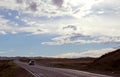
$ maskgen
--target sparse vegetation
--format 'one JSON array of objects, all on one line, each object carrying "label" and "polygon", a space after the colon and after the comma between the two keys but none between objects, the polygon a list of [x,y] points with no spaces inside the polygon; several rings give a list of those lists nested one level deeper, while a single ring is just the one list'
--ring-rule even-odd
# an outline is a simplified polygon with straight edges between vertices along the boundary
[{"label": "sparse vegetation", "polygon": [[35,60],[38,64],[51,67],[66,68],[72,69],[81,70],[92,72],[106,74],[115,76],[119,77],[120,75],[120,49],[117,50],[106,54],[105,54],[99,58],[79,58],[75,59],[61,58],[49,58],[35,59]]},{"label": "sparse vegetation", "polygon": [[53,67],[64,68],[76,69],[81,70],[79,69],[84,69],[88,64],[92,63],[95,59],[96,58],[91,58],[87,57],[89,58],[78,58],[74,59],[62,58],[49,58],[39,59],[35,59],[36,62],[41,65]]},{"label": "sparse vegetation", "polygon": [[[97,73],[106,74],[115,76],[120,77],[120,49],[117,50],[109,53],[107,53],[105,54],[99,58],[89,58],[91,57],[83,58],[70,59],[66,58],[39,58],[33,60],[35,60],[37,64],[50,67],[66,68],[80,70],[81,70]],[[24,58],[22,59],[21,60],[21,61],[26,62],[30,61],[29,60],[28,58]]]},{"label": "sparse vegetation", "polygon": [[25,70],[19,67],[15,64],[14,64],[12,60],[0,60],[0,77],[34,77]]},{"label": "sparse vegetation", "polygon": [[105,71],[103,70],[108,71],[120,71],[120,49],[117,50],[109,53],[108,53],[95,60],[90,66],[90,68],[98,70],[98,69],[101,70]]}]

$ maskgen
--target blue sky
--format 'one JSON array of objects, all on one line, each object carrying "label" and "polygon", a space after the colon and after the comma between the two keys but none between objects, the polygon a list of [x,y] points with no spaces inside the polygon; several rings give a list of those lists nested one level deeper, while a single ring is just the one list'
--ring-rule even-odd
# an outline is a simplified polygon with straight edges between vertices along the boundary
[{"label": "blue sky", "polygon": [[0,1],[0,56],[38,56],[59,57],[89,57],[87,56],[94,57],[98,57],[105,53],[109,52],[120,47],[120,21],[119,23],[120,17],[120,1],[118,0],[110,0],[112,1],[106,0],[54,0],[24,0],[4,0]]}]

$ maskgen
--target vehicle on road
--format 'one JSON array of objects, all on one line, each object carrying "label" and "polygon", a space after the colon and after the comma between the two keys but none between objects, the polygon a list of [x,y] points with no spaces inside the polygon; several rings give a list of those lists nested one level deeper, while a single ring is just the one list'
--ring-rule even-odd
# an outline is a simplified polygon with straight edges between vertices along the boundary
[{"label": "vehicle on road", "polygon": [[30,60],[29,63],[29,65],[35,65],[35,62],[32,60]]}]

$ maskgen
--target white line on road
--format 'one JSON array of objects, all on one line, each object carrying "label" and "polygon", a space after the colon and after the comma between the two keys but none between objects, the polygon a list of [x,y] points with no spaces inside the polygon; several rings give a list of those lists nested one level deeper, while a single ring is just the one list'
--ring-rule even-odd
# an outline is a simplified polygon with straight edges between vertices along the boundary
[{"label": "white line on road", "polygon": [[25,68],[23,69],[25,69],[34,76],[36,77],[40,77],[36,75],[36,74],[29,70]]},{"label": "white line on road", "polygon": [[35,73],[26,68],[23,69],[25,69],[33,75],[33,76],[38,77],[44,77],[44,75],[39,73]]},{"label": "white line on road", "polygon": [[43,74],[35,73],[34,74],[38,77],[44,77],[44,75]]},{"label": "white line on road", "polygon": [[[33,72],[29,69],[25,67],[22,63],[19,64],[16,61],[13,62],[17,63],[20,66],[33,75],[34,77],[43,77],[44,75],[43,74],[38,74]],[[22,65],[21,65],[22,64]],[[23,66],[22,65],[23,65]]]}]

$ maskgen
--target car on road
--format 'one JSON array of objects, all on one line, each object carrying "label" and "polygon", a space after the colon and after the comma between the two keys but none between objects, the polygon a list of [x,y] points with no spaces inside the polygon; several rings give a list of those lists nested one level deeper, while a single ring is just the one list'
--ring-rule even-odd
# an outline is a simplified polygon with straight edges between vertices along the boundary
[{"label": "car on road", "polygon": [[29,65],[35,65],[35,62],[32,60],[30,60],[29,63]]}]

